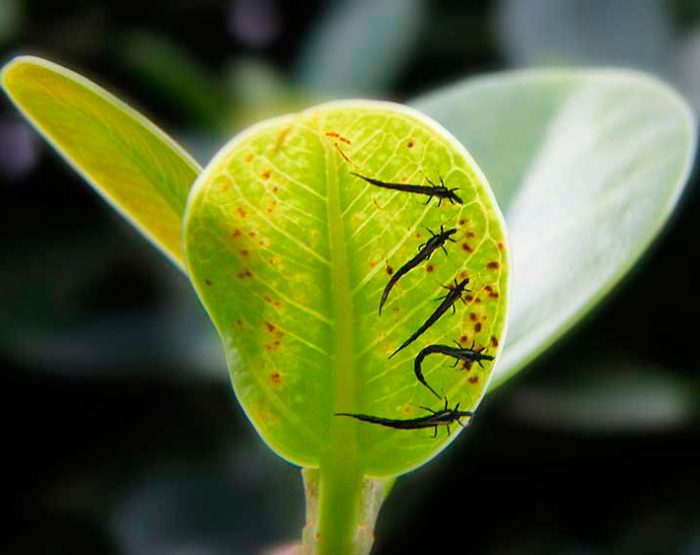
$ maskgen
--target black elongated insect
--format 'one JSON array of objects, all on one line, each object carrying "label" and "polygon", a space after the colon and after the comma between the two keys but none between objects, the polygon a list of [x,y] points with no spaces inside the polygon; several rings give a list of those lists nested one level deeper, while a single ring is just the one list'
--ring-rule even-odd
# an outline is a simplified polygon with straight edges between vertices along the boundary
[{"label": "black elongated insect", "polygon": [[434,428],[434,433],[433,438],[437,437],[438,426],[446,426],[448,437],[450,434],[450,425],[456,423],[463,427],[464,426],[460,419],[473,416],[474,411],[460,411],[459,408],[460,403],[457,403],[454,408],[449,409],[447,399],[445,399],[445,405],[443,409],[436,411],[427,407],[419,407],[431,413],[425,416],[411,419],[392,419],[363,414],[343,413],[335,413],[336,416],[345,416],[369,423],[397,429],[410,430],[428,428]]},{"label": "black elongated insect", "polygon": [[408,339],[388,357],[391,358],[404,348],[414,341],[440,318],[445,312],[451,308],[455,311],[454,306],[457,300],[463,300],[462,295],[465,291],[469,291],[466,287],[470,278],[466,278],[458,283],[455,278],[453,286],[442,286],[450,291],[442,298],[442,302],[418,330],[411,335]]},{"label": "black elongated insect", "polygon": [[390,279],[383,292],[379,307],[379,314],[381,315],[382,308],[386,301],[391,290],[398,280],[422,262],[429,260],[434,251],[440,248],[447,254],[447,251],[444,246],[447,241],[456,242],[450,236],[457,232],[456,228],[445,230],[441,224],[440,233],[436,234],[429,230],[431,237],[428,241],[419,246],[419,252],[395,272]]},{"label": "black elongated insect", "polygon": [[418,194],[427,195],[428,197],[426,204],[434,197],[439,198],[438,206],[440,206],[443,200],[448,200],[452,204],[456,203],[463,204],[462,199],[454,193],[459,188],[448,188],[440,176],[440,185],[436,184],[426,177],[429,184],[428,186],[424,185],[408,184],[385,182],[359,174],[355,172],[350,172],[351,174],[364,180],[369,183],[379,187],[406,192]]},{"label": "black elongated insect", "polygon": [[457,341],[457,347],[452,347],[448,345],[442,345],[438,344],[430,345],[421,350],[414,361],[414,371],[416,378],[436,396],[442,398],[426,381],[422,372],[422,362],[428,355],[437,353],[446,355],[455,359],[454,367],[461,361],[475,362],[483,368],[482,361],[493,361],[494,357],[483,352],[485,347],[476,348],[473,342],[471,348],[465,348]]}]

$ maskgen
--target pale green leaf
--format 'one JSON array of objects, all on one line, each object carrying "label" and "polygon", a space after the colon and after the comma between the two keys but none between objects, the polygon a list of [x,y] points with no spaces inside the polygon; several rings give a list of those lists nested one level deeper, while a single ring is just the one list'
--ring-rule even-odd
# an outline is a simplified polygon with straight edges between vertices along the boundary
[{"label": "pale green leaf", "polygon": [[655,237],[671,213],[688,178],[695,150],[695,122],[689,107],[671,88],[645,74],[627,71],[545,70],[509,73],[471,80],[418,99],[412,105],[442,122],[470,150],[488,177],[508,222],[514,276],[508,338],[495,372],[494,386],[503,382],[575,324],[627,273]]},{"label": "pale green leaf", "polygon": [[116,209],[177,264],[182,266],[181,219],[189,190],[200,170],[196,162],[166,134],[145,118],[103,89],[78,74],[51,62],[30,56],[22,56],[14,59],[2,69],[2,87],[21,112],[55,149]]},{"label": "pale green leaf", "polygon": [[[490,354],[498,354],[506,317],[508,260],[501,215],[483,175],[464,148],[444,130],[420,114],[394,104],[363,101],[333,103],[259,124],[230,141],[205,169],[192,190],[185,218],[185,249],[190,276],[221,337],[238,398],[255,427],[273,449],[288,460],[307,467],[318,466],[324,457],[368,476],[390,476],[404,472],[428,460],[449,441],[443,429],[435,440],[431,430],[394,430],[333,415],[337,412],[364,413],[398,420],[427,415],[419,406],[444,407],[414,376],[413,359],[426,344],[461,342],[487,347]],[[476,407],[486,388],[492,362],[466,370],[449,368],[450,360],[434,355],[425,360],[426,377],[431,385],[464,411]],[[457,228],[456,243],[447,244],[448,257],[441,251],[400,280],[379,317],[379,299],[389,276],[413,256],[429,236],[425,228],[437,231],[441,225]],[[386,181],[420,183],[442,176],[449,187],[458,187],[465,205],[424,201],[426,197],[378,188],[350,175],[351,170]],[[472,292],[454,315],[445,314],[431,329],[389,361],[388,356],[423,323],[439,304],[434,299],[445,292],[442,286],[468,275]]]}]

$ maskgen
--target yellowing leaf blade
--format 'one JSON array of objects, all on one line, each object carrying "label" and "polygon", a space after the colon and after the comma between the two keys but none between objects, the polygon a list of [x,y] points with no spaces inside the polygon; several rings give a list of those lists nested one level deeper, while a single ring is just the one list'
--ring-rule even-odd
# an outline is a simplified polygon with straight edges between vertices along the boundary
[{"label": "yellowing leaf blade", "polygon": [[189,190],[200,170],[198,164],[166,134],[137,112],[97,85],[74,72],[46,60],[29,56],[22,56],[14,59],[2,69],[2,87],[21,112],[44,137],[95,190],[178,265],[182,266],[181,219]]}]

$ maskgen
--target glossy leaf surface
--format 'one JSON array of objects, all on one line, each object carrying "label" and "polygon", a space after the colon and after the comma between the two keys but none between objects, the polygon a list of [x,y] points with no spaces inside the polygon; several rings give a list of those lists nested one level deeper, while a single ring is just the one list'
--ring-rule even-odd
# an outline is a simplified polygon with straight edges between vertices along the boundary
[{"label": "glossy leaf surface", "polygon": [[83,176],[106,200],[177,264],[182,265],[181,220],[189,190],[200,170],[196,162],[168,136],[148,120],[103,89],[81,75],[46,60],[29,56],[21,56],[8,63],[2,70],[2,84],[7,94],[27,119],[79,174]]},{"label": "glossy leaf surface", "polygon": [[[444,405],[414,378],[413,359],[421,347],[432,343],[473,342],[496,355],[504,332],[507,298],[508,258],[501,215],[483,175],[463,147],[441,128],[418,113],[391,103],[341,101],[256,125],[226,145],[202,173],[191,193],[185,218],[185,250],[191,278],[222,339],[238,398],[260,434],[279,455],[306,467],[317,466],[324,450],[349,454],[366,475],[397,475],[426,461],[448,442],[444,428],[434,440],[431,429],[395,430],[336,416],[335,412],[361,413],[406,420],[427,414],[418,405],[439,409]],[[430,356],[424,366],[428,382],[464,410],[476,407],[485,390],[492,364],[453,370],[444,356]],[[442,226],[457,229],[454,243],[403,277],[390,295],[381,317],[378,313],[379,298],[390,275],[416,254],[418,247]],[[389,361],[388,356],[424,322],[440,303],[434,299],[447,291],[441,287],[468,275],[471,291],[452,315],[448,312],[413,343]],[[387,182],[424,184],[442,179],[464,199],[464,205],[426,201],[425,196],[375,187],[350,174],[351,170]]]},{"label": "glossy leaf surface", "polygon": [[[687,180],[695,152],[695,122],[689,106],[670,88],[645,74],[626,71],[545,70],[514,72],[466,81],[416,100],[412,105],[442,122],[472,153],[486,173],[507,219],[513,257],[513,285],[508,338],[496,369],[495,386],[503,382],[575,324],[629,271],[668,219]],[[665,294],[673,295],[672,286]]]}]

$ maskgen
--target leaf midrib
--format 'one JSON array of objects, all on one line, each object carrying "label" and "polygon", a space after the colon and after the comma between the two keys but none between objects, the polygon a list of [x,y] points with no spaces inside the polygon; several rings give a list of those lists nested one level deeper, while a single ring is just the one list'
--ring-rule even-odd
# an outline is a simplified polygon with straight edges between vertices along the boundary
[{"label": "leaf midrib", "polygon": [[[324,117],[318,119],[318,135],[323,149],[326,185],[327,205],[327,218],[330,252],[331,293],[333,330],[333,399],[332,404],[333,412],[350,412],[354,411],[357,386],[356,382],[354,336],[354,313],[350,282],[348,244],[346,239],[341,207],[339,171],[335,152],[323,138]],[[335,458],[339,455],[347,460],[355,459],[357,455],[357,440],[354,427],[348,419],[337,419],[332,417],[325,444],[331,453],[326,454]]]}]

